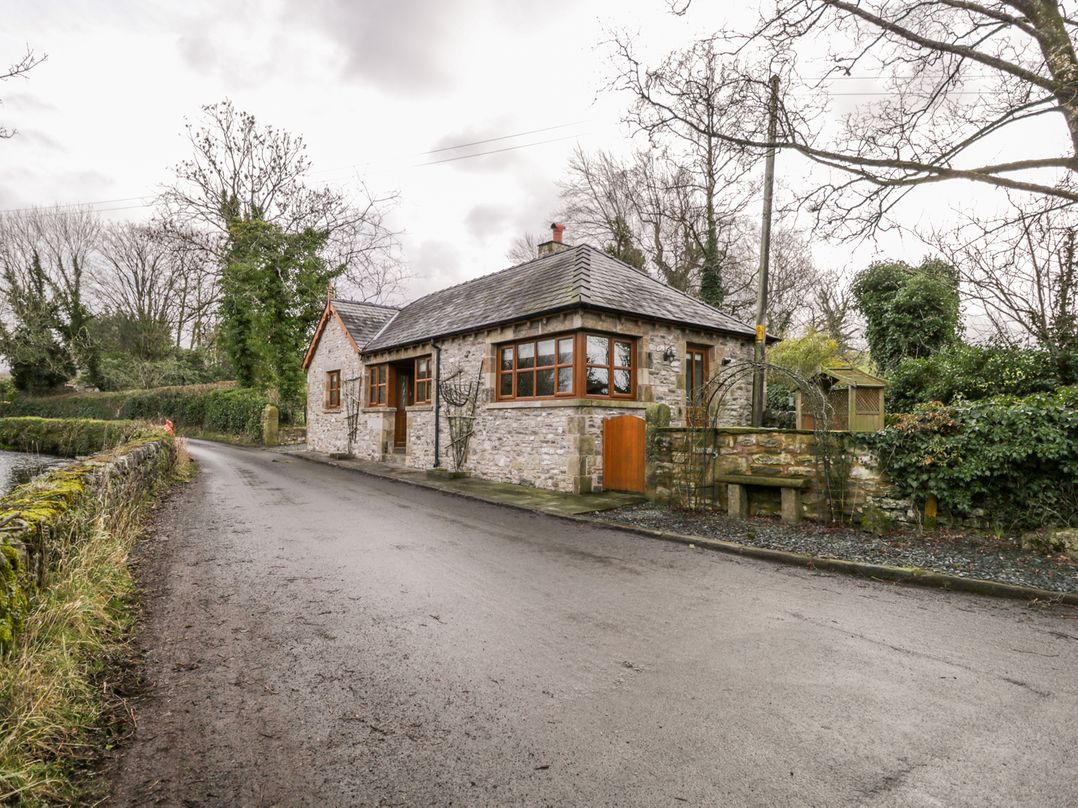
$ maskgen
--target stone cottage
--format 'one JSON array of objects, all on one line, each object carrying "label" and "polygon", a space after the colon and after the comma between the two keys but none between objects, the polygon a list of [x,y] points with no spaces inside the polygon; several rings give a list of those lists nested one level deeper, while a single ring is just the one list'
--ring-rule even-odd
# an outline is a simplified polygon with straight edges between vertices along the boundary
[{"label": "stone cottage", "polygon": [[[693,391],[728,359],[751,359],[755,329],[589,246],[570,247],[561,242],[562,226],[554,225],[554,238],[540,246],[537,259],[425,296],[401,308],[332,299],[327,304],[304,361],[308,381],[307,446],[312,450],[429,469],[454,467],[453,440],[470,431],[464,469],[477,477],[577,493],[609,489],[643,491],[644,415],[650,404],[667,404],[673,425],[685,424]],[[722,423],[748,424],[751,394],[749,380],[725,400]]]}]

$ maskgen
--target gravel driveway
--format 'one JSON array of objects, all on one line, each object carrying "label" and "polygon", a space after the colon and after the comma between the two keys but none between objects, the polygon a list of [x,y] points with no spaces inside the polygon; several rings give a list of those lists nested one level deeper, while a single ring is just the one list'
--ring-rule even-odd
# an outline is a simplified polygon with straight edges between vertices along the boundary
[{"label": "gravel driveway", "polygon": [[1078,739],[1078,612],[878,583],[720,554],[493,506],[259,451],[192,442],[202,473],[169,500],[140,552],[145,692],[135,705],[137,730],[112,761],[113,804],[126,806],[639,805],[895,806],[1078,805],[1074,765]]}]

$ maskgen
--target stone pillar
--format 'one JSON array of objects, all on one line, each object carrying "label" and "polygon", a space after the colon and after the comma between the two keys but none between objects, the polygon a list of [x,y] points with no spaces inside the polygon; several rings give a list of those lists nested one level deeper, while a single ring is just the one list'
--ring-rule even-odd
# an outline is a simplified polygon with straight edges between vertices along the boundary
[{"label": "stone pillar", "polygon": [[262,412],[261,423],[262,445],[267,446],[277,446],[279,442],[279,411],[278,407],[272,404],[267,404]]},{"label": "stone pillar", "polygon": [[748,495],[746,486],[730,483],[727,487],[728,514],[731,518],[744,519],[748,517]]},{"label": "stone pillar", "polygon": [[[645,437],[645,495],[651,500],[657,499],[660,486],[660,459],[656,450],[659,448],[659,430],[669,427],[671,415],[669,406],[662,404],[650,404],[645,411],[646,432]],[[670,489],[670,481],[666,480],[665,488]],[[666,457],[665,461],[668,466],[670,458]],[[663,448],[667,448],[670,444],[666,443]]]},{"label": "stone pillar", "polygon": [[800,490],[795,488],[781,488],[781,517],[782,521],[790,523],[797,523],[801,521],[802,515],[801,499]]}]

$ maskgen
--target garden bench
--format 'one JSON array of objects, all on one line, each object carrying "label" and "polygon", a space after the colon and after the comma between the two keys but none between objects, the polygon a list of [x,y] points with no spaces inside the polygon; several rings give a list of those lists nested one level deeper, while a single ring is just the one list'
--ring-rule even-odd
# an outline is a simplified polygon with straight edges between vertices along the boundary
[{"label": "garden bench", "polygon": [[765,475],[737,474],[715,476],[715,482],[727,484],[727,509],[729,517],[742,519],[748,517],[748,488],[755,487],[780,488],[781,502],[781,517],[783,521],[793,523],[800,522],[802,513],[801,502],[801,491],[807,487],[810,481],[803,477],[789,477]]}]

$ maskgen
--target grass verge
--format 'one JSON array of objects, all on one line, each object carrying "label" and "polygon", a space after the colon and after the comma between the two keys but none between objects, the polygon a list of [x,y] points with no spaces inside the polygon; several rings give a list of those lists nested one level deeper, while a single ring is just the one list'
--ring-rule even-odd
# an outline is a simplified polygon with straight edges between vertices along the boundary
[{"label": "grass verge", "polygon": [[50,569],[16,642],[0,666],[0,803],[24,806],[97,804],[102,798],[104,785],[94,780],[92,771],[123,729],[129,714],[124,697],[124,681],[133,651],[131,641],[135,617],[135,589],[128,557],[158,496],[172,481],[189,479],[195,469],[183,445],[177,445],[176,460],[151,492],[134,498],[119,492],[103,494],[80,508],[65,526],[61,544],[66,550]]}]

